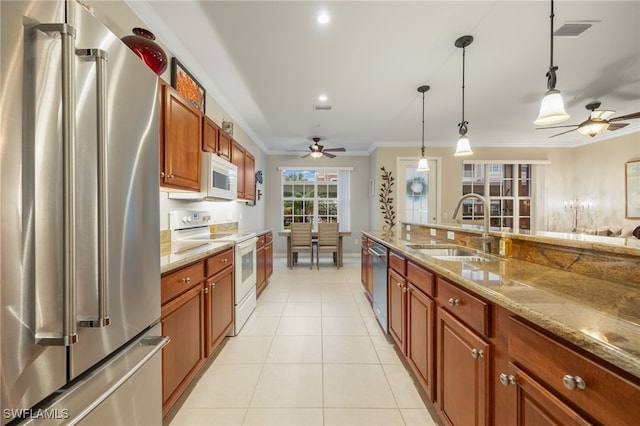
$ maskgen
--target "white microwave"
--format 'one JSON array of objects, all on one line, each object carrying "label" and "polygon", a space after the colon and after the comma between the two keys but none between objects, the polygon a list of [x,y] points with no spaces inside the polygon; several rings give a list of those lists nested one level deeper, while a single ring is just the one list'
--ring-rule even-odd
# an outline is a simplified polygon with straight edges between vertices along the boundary
[{"label": "white microwave", "polygon": [[236,200],[237,196],[237,166],[222,158],[214,154],[207,152],[202,152],[201,155],[202,174],[201,179],[201,188],[200,192],[169,192],[169,198],[174,199],[203,200],[219,201],[220,200]]}]

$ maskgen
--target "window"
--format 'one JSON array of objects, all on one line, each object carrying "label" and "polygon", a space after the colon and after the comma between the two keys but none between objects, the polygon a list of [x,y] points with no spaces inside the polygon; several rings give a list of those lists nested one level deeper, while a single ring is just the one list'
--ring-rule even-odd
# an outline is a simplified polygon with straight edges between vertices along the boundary
[{"label": "window", "polygon": [[290,169],[281,168],[282,224],[282,229],[289,229],[292,222],[308,223],[317,231],[317,222],[340,222],[340,230],[345,231],[350,230],[349,206],[350,200],[350,169],[336,168],[310,168]]},{"label": "window", "polygon": [[[508,228],[514,232],[529,233],[532,228],[532,164],[514,164],[492,163],[488,164],[472,163],[465,163],[463,167],[462,194],[475,193],[486,197],[490,205],[490,226],[495,229]],[[479,200],[469,199],[464,202],[462,208],[462,218],[466,220],[481,220],[485,217],[484,206]]]}]

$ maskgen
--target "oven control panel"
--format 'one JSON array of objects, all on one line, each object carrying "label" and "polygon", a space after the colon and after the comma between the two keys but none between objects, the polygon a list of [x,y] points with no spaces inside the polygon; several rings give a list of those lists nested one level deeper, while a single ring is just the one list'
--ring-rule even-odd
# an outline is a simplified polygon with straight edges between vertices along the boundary
[{"label": "oven control panel", "polygon": [[169,213],[169,224],[171,230],[203,226],[212,223],[212,215],[210,211],[190,210],[174,210]]}]

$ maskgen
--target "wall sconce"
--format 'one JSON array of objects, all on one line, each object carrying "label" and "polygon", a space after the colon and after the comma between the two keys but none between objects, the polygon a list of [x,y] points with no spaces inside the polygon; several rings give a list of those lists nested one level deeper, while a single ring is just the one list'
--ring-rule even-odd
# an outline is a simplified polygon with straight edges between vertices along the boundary
[{"label": "wall sconce", "polygon": [[576,199],[564,202],[564,211],[570,212],[574,214],[574,226],[573,231],[577,230],[578,212],[589,212],[589,204],[576,198]]}]

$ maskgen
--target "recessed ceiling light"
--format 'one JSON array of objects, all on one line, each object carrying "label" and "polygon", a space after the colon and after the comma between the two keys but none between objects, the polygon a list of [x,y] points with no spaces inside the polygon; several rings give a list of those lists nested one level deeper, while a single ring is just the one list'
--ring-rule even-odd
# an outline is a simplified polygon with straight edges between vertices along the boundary
[{"label": "recessed ceiling light", "polygon": [[330,18],[328,14],[326,12],[322,12],[318,14],[317,18],[317,22],[324,25],[324,24],[328,24],[330,22]]},{"label": "recessed ceiling light", "polygon": [[321,96],[320,94],[318,98],[319,100],[319,101],[323,102],[327,101],[328,98],[327,95],[321,94]]}]

